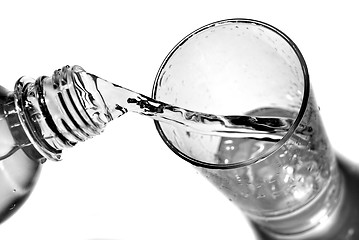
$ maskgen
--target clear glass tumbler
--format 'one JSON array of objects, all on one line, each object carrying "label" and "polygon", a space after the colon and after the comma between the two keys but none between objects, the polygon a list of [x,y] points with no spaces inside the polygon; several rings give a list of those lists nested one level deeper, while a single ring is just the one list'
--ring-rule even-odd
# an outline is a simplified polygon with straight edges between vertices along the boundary
[{"label": "clear glass tumbler", "polygon": [[324,130],[310,85],[306,64],[298,48],[288,37],[276,28],[259,21],[244,19],[229,19],[207,25],[193,32],[176,45],[166,58],[159,71],[153,89],[153,97],[159,100],[192,110],[221,115],[244,115],[293,118],[293,123],[289,130],[277,142],[266,139],[211,136],[192,132],[187,129],[158,122],[155,123],[159,133],[165,142],[177,155],[199,167],[199,171],[247,215],[256,224],[270,232],[286,235],[308,231],[327,219],[337,206],[341,196],[340,176],[334,154]]}]

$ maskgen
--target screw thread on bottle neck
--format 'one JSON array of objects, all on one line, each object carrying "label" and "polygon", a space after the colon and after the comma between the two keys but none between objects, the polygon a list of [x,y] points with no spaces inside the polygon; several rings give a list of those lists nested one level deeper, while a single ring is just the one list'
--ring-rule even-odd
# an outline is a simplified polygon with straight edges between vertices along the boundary
[{"label": "screw thread on bottle neck", "polygon": [[52,77],[42,76],[34,81],[25,77],[21,78],[15,85],[15,101],[16,107],[21,123],[25,128],[26,132],[33,140],[38,151],[48,158],[56,160],[60,160],[61,156],[61,150],[75,145],[101,133],[108,122],[112,120],[102,99],[101,94],[97,91],[90,91],[96,88],[96,83],[80,66],[66,66],[61,69],[55,71]]}]

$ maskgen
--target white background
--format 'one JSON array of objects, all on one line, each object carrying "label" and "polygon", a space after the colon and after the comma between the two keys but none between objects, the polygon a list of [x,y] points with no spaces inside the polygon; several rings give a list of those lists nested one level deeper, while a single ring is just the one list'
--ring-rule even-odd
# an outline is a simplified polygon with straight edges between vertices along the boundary
[{"label": "white background", "polygon": [[[65,65],[79,64],[88,71],[125,87],[150,95],[155,75],[162,61],[174,45],[186,35],[197,28],[214,21],[236,17],[257,19],[268,23],[282,30],[298,45],[308,64],[311,80],[326,128],[332,143],[337,150],[353,161],[359,162],[357,156],[358,114],[358,75],[359,35],[357,6],[343,0],[333,4],[328,1],[225,1],[186,1],[67,1],[1,1],[0,6],[0,61],[1,71],[0,84],[10,89],[18,78],[24,75],[36,78],[42,75],[51,75],[54,70]],[[175,156],[164,144],[158,135],[151,120],[132,114],[127,114],[108,126],[103,134],[64,153],[62,162],[46,162],[36,189],[20,211],[0,227],[0,240],[36,239],[125,240],[156,239],[227,239],[255,239],[253,233],[239,211],[187,163]]]}]

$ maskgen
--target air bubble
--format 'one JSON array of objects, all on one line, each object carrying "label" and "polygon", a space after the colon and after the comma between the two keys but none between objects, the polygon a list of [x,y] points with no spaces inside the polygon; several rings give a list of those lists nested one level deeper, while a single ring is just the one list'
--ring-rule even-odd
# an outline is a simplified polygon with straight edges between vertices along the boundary
[{"label": "air bubble", "polygon": [[249,194],[247,193],[243,193],[245,194],[241,194],[244,198],[248,198],[249,196]]},{"label": "air bubble", "polygon": [[12,211],[16,206],[16,204],[14,204],[10,206],[9,211]]},{"label": "air bubble", "polygon": [[255,198],[260,199],[265,198],[267,196],[265,194],[261,194],[259,195]]}]

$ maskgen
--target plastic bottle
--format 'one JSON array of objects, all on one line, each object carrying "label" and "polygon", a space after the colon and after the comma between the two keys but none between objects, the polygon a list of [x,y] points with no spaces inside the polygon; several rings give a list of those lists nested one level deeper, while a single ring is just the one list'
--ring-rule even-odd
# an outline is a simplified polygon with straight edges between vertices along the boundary
[{"label": "plastic bottle", "polygon": [[55,71],[52,77],[43,76],[35,80],[27,77],[22,77],[16,82],[14,91],[9,91],[0,86],[0,224],[16,211],[28,197],[33,189],[39,175],[42,165],[47,159],[60,160],[62,149],[75,146],[78,142],[86,140],[102,132],[107,123],[111,120],[111,116],[106,112],[106,107],[101,100],[101,96],[96,96],[92,93],[86,91],[86,89],[96,87],[94,82],[89,79],[85,71],[79,66],[67,67]]}]

